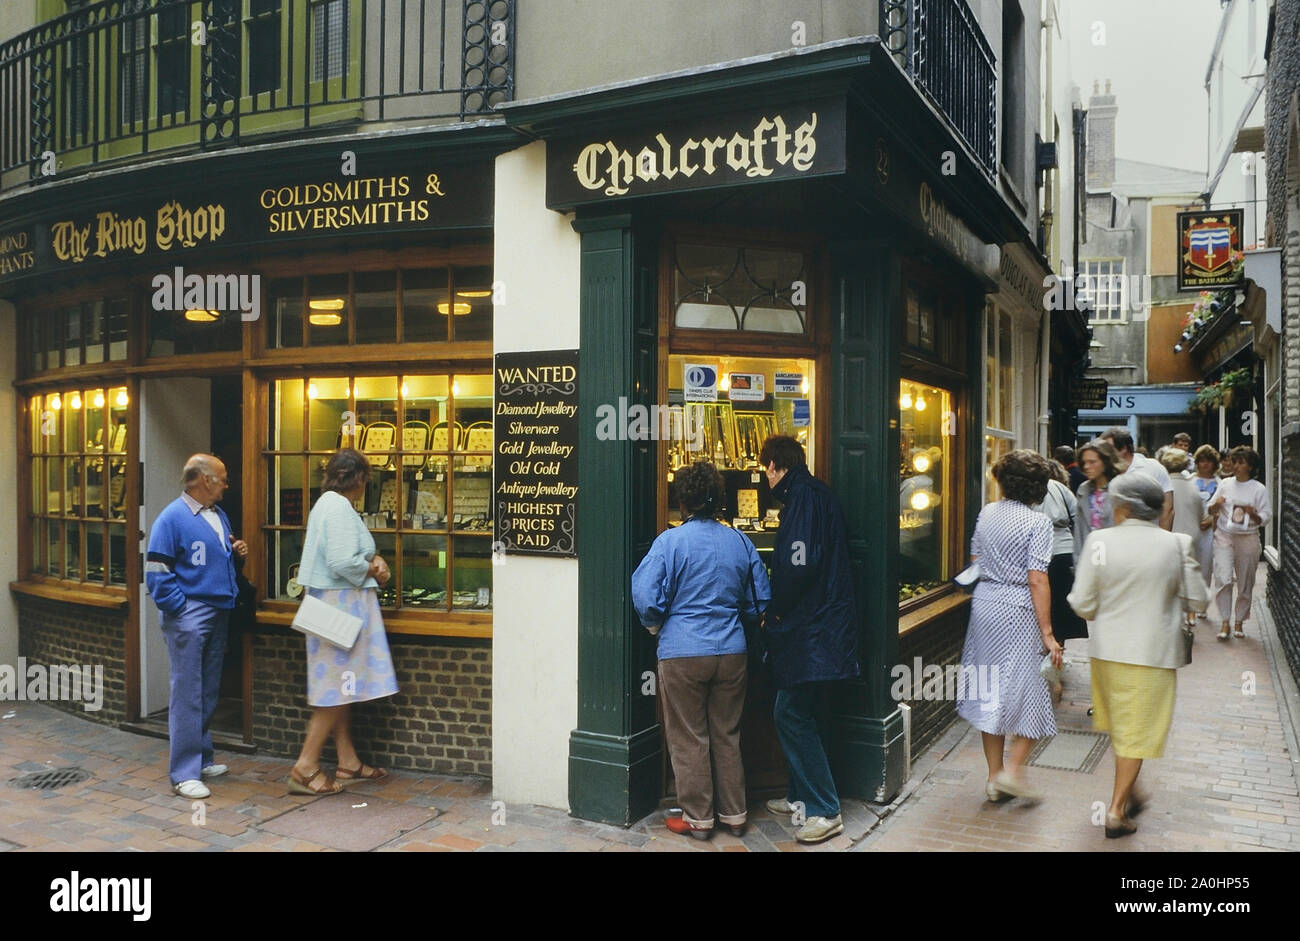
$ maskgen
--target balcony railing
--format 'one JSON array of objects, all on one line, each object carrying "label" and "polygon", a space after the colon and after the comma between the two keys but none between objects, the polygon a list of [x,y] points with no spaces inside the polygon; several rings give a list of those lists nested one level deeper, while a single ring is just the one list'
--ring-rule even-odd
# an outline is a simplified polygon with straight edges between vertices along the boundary
[{"label": "balcony railing", "polygon": [[965,0],[880,0],[880,28],[885,45],[897,62],[952,125],[990,176],[996,173],[997,149],[996,76],[995,58]]},{"label": "balcony railing", "polygon": [[306,129],[352,122],[468,118],[513,97],[515,0],[101,0],[47,22],[0,45],[0,180],[11,185],[102,163],[180,147],[211,149],[238,144],[245,136],[301,133]]}]

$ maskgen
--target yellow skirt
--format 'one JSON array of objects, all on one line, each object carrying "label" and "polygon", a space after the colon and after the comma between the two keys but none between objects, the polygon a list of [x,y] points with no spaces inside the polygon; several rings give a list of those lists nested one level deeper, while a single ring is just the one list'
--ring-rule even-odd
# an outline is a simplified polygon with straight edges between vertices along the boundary
[{"label": "yellow skirt", "polygon": [[1161,757],[1173,717],[1176,688],[1176,670],[1093,659],[1091,663],[1091,682],[1094,730],[1109,732],[1115,753],[1118,757],[1144,759]]}]

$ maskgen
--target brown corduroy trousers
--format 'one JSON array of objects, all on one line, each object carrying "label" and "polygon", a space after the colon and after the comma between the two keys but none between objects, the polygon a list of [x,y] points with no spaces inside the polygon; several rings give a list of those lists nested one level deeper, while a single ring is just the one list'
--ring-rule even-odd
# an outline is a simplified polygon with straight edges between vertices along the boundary
[{"label": "brown corduroy trousers", "polygon": [[686,821],[699,828],[713,828],[715,812],[723,825],[738,825],[746,822],[745,780],[740,747],[740,730],[746,690],[746,654],[736,654],[659,660],[659,688],[662,699],[665,734],[675,776],[677,796]]}]

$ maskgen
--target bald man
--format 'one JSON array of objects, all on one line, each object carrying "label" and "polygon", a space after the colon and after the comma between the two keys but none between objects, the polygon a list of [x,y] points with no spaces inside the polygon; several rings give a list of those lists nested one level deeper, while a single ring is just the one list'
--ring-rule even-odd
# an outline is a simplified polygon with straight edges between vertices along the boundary
[{"label": "bald man", "polygon": [[183,494],[161,511],[150,532],[146,565],[146,585],[160,611],[162,630],[170,658],[169,732],[170,736],[170,776],[175,793],[190,799],[206,798],[211,793],[201,779],[218,777],[229,769],[215,762],[210,726],[218,700],[229,618],[237,598],[236,567],[247,556],[247,545],[234,537],[227,515],[216,505],[230,485],[224,462],[210,454],[195,454],[188,459],[183,470]]}]

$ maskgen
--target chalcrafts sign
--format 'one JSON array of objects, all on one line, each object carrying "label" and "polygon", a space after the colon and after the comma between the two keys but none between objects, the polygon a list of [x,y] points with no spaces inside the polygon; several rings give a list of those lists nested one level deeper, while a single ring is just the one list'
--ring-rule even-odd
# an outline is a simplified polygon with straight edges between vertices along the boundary
[{"label": "chalcrafts sign", "polygon": [[491,163],[374,168],[377,172],[334,178],[260,179],[224,189],[212,186],[161,193],[149,199],[132,198],[74,210],[56,211],[27,228],[0,234],[0,283],[26,276],[138,259],[166,263],[179,254],[208,247],[235,247],[338,235],[491,226],[493,215]]},{"label": "chalcrafts sign", "polygon": [[589,134],[548,143],[547,206],[558,208],[622,198],[760,182],[795,179],[842,173],[845,169],[845,115],[843,99],[810,104],[667,122],[655,126]]}]

